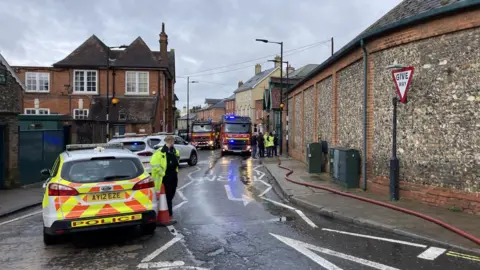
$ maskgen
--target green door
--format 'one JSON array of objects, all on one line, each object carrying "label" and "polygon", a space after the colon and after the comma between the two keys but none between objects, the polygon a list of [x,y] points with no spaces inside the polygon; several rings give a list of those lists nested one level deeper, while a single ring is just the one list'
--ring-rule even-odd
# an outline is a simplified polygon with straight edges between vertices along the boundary
[{"label": "green door", "polygon": [[2,124],[0,124],[0,189],[4,187],[4,182],[6,170],[5,168],[6,164],[5,165],[6,152],[7,152],[5,148],[5,126]]}]

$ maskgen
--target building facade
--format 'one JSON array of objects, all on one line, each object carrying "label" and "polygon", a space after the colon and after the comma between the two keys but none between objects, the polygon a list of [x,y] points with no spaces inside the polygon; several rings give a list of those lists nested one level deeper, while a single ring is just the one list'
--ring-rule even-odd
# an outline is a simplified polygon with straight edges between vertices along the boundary
[{"label": "building facade", "polygon": [[236,113],[235,110],[235,95],[233,95],[225,99],[225,114],[232,115]]},{"label": "building facade", "polygon": [[19,163],[19,126],[18,115],[22,113],[23,105],[22,96],[25,89],[25,85],[16,75],[14,71],[0,53],[0,91],[2,94],[0,97],[0,189],[5,188],[10,188],[20,184]]},{"label": "building facade", "polygon": [[[197,114],[197,118],[200,120],[211,120],[215,122],[219,122],[226,113],[225,104],[225,100],[210,99],[206,99],[206,102],[205,102],[208,107],[204,107],[206,108],[200,110]],[[216,103],[212,105],[213,102],[217,102]]]},{"label": "building facade", "polygon": [[98,121],[110,124],[110,134],[121,134],[125,132],[152,132],[165,131],[172,132],[174,128],[175,102],[174,95],[175,71],[175,57],[174,50],[167,51],[168,37],[163,23],[159,41],[159,51],[151,50],[140,36],[127,46],[109,47],[94,35],[88,39],[70,54],[50,67],[16,66],[15,71],[20,79],[25,83],[26,89],[24,95],[24,114],[61,114],[70,115],[73,119]]},{"label": "building facade", "polygon": [[389,161],[391,156],[392,132],[392,99],[396,94],[391,72],[387,67],[396,64],[416,67],[408,95],[408,104],[398,104],[398,120],[397,155],[400,161],[400,198],[408,198],[447,208],[454,207],[464,212],[480,214],[480,136],[479,121],[480,117],[479,74],[478,60],[480,56],[478,48],[480,32],[480,7],[477,1],[421,1],[405,0],[314,70],[296,85],[288,95],[289,127],[289,155],[305,160],[305,144],[324,139],[331,146],[341,146],[359,149],[362,157],[362,169],[361,182],[366,184],[367,189],[387,195],[389,187]]}]

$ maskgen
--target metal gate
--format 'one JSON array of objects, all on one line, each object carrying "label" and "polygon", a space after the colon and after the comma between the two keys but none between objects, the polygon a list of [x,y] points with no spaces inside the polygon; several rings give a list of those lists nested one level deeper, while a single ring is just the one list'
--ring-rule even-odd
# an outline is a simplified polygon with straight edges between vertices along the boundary
[{"label": "metal gate", "polygon": [[4,188],[4,182],[6,171],[6,164],[5,159],[7,151],[6,152],[5,145],[5,125],[1,123],[0,124],[0,189],[3,188]]}]

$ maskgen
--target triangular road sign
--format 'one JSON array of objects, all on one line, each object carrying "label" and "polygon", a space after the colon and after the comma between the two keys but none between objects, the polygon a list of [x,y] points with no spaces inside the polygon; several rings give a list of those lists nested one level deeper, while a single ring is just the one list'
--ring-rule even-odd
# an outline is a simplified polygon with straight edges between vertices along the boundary
[{"label": "triangular road sign", "polygon": [[397,93],[400,99],[401,104],[402,103],[406,103],[407,99],[407,95],[410,84],[413,77],[414,69],[415,68],[413,66],[407,67],[400,69],[392,70],[392,77],[394,81]]}]

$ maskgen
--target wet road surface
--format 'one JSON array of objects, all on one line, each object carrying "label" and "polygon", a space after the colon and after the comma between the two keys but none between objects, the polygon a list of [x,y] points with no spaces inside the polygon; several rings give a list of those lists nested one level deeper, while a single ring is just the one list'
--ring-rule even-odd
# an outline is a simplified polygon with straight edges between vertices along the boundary
[{"label": "wet road surface", "polygon": [[67,237],[60,243],[54,246],[45,247],[42,240],[42,219],[39,212],[42,208],[35,208],[0,220],[0,269],[299,269],[467,269],[480,269],[480,258],[433,244],[323,218],[284,202],[270,187],[274,183],[259,161],[235,156],[220,157],[216,151],[200,151],[199,164],[193,168],[186,165],[181,167],[179,188],[174,201],[174,217],[179,223],[168,228],[158,227],[154,235],[142,235],[139,230],[125,229],[84,233]]}]

